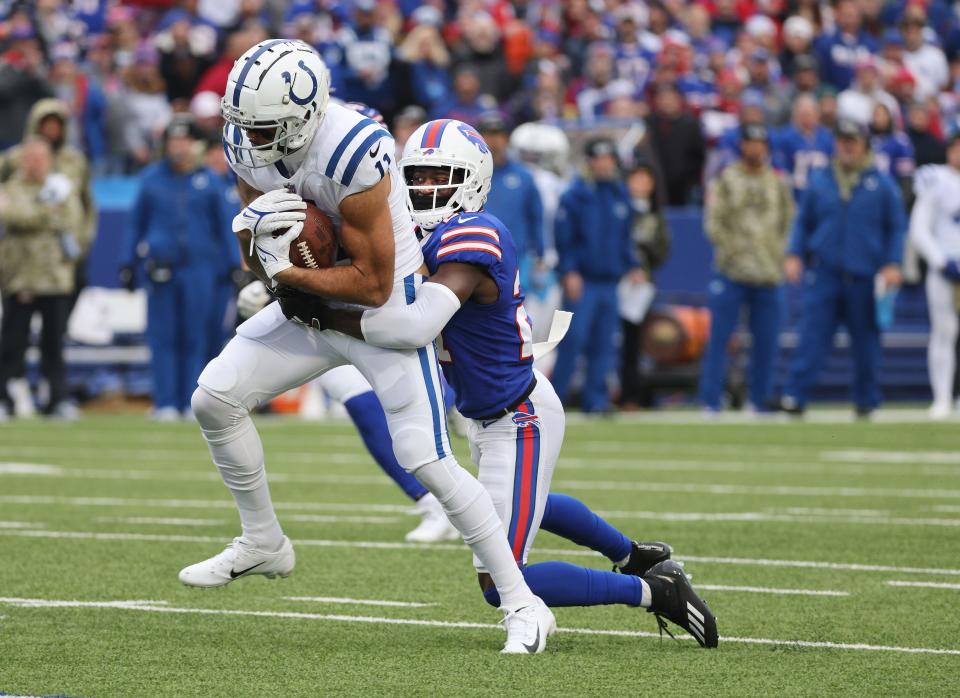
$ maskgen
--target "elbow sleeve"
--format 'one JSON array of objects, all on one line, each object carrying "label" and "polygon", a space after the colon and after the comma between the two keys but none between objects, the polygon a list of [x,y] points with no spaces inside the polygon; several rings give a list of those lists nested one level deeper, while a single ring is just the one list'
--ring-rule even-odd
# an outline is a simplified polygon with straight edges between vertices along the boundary
[{"label": "elbow sleeve", "polygon": [[361,319],[361,330],[365,340],[371,344],[385,348],[406,349],[422,347],[431,343],[461,306],[460,300],[452,290],[442,284],[426,282],[418,289],[415,301],[405,306],[386,306],[364,312]]}]

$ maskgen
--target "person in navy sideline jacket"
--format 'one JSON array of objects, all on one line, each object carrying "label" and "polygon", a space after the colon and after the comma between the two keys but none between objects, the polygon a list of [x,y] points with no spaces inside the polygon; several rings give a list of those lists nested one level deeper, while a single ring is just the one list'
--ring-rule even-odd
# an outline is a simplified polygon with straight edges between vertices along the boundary
[{"label": "person in navy sideline jacket", "polygon": [[608,412],[610,404],[606,380],[615,363],[615,336],[620,323],[617,290],[618,283],[626,276],[635,283],[643,283],[645,278],[631,238],[633,219],[632,199],[621,175],[614,142],[607,138],[595,138],[586,143],[588,175],[576,178],[561,198],[556,217],[555,235],[563,297],[564,309],[575,313],[569,331],[559,346],[552,381],[560,399],[566,403],[578,358],[584,354],[586,361],[586,372],[580,404],[585,412]]},{"label": "person in navy sideline jacket", "polygon": [[511,233],[519,256],[521,288],[528,289],[532,269],[542,260],[544,253],[543,206],[539,191],[529,169],[523,164],[507,156],[509,130],[506,121],[498,111],[482,114],[475,125],[490,149],[494,165],[491,188],[484,208],[501,220]]},{"label": "person in navy sideline jacket", "polygon": [[881,346],[875,292],[878,277],[888,289],[901,285],[900,266],[904,249],[906,216],[898,185],[890,175],[879,171],[869,145],[867,127],[849,119],[840,119],[836,129],[836,153],[829,167],[815,171],[801,200],[785,262],[785,276],[791,284],[803,283],[803,310],[799,328],[799,336],[780,407],[793,414],[802,413],[839,324],[843,323],[849,333],[854,364],[853,399],[858,416],[867,417],[880,403],[878,372]]},{"label": "person in navy sideline jacket", "polygon": [[134,289],[134,265],[142,262],[146,278],[147,304],[147,342],[150,349],[154,391],[154,419],[169,421],[188,414],[191,396],[207,356],[218,274],[225,256],[238,253],[222,200],[223,191],[211,171],[201,166],[196,150],[199,134],[190,120],[177,116],[164,131],[164,157],[143,170],[140,179],[140,189],[132,211],[132,225],[121,253],[120,282],[130,290]]},{"label": "person in navy sideline jacket", "polygon": [[[224,250],[214,271],[216,275],[214,297],[208,335],[207,362],[218,355],[228,340],[233,336],[238,320],[236,299],[239,288],[246,284],[246,276],[242,270],[238,245],[230,243]],[[224,221],[229,223],[239,210],[243,208],[236,187],[236,177],[227,164],[221,140],[206,140],[205,164],[211,175],[213,184],[219,188],[221,205],[223,209]],[[228,231],[228,238],[233,240],[232,231]]]}]

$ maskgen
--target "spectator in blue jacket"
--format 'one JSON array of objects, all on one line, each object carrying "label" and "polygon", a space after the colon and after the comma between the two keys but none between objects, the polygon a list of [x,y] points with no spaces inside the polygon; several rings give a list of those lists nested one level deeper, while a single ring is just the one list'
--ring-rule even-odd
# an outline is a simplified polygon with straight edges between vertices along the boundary
[{"label": "spectator in blue jacket", "polygon": [[847,89],[853,81],[855,65],[862,59],[867,58],[879,48],[875,40],[863,30],[861,12],[855,0],[839,0],[835,6],[834,13],[836,24],[834,31],[821,35],[814,44],[821,80],[838,91]]},{"label": "spectator in blue jacket", "polygon": [[575,314],[567,335],[559,347],[552,380],[560,399],[566,401],[578,358],[584,354],[586,361],[586,372],[581,398],[584,412],[607,412],[610,408],[606,379],[615,362],[615,336],[620,323],[617,290],[618,283],[626,276],[634,283],[643,283],[645,278],[631,238],[633,220],[632,199],[622,179],[613,140],[597,137],[586,144],[589,176],[577,178],[561,197],[555,221],[555,236],[565,309]]},{"label": "spectator in blue jacket", "polygon": [[498,111],[483,114],[477,122],[477,127],[490,149],[494,166],[491,188],[485,208],[499,218],[511,232],[520,259],[521,287],[529,288],[528,279],[533,268],[544,256],[543,207],[539,191],[529,170],[525,165],[507,156],[509,134],[506,122]]},{"label": "spectator in blue jacket", "polygon": [[132,291],[135,261],[142,261],[147,280],[147,341],[151,351],[151,367],[154,386],[154,419],[170,421],[188,413],[191,395],[207,357],[217,278],[224,259],[236,246],[222,200],[222,188],[216,183],[214,174],[199,165],[196,149],[198,133],[190,121],[179,118],[171,122],[164,134],[164,158],[142,170],[139,194],[133,208],[132,226],[121,254],[121,282]]},{"label": "spectator in blue jacket", "polygon": [[880,403],[878,375],[880,352],[880,328],[877,321],[875,286],[877,276],[887,288],[897,288],[901,282],[900,266],[904,246],[906,218],[899,188],[891,176],[880,171],[869,148],[869,133],[864,125],[842,118],[836,128],[836,153],[829,167],[815,171],[801,201],[785,263],[786,278],[793,284],[804,283],[803,312],[799,329],[799,336],[781,406],[790,413],[802,413],[839,323],[843,323],[849,333],[854,364],[853,399],[858,416],[868,416]]}]

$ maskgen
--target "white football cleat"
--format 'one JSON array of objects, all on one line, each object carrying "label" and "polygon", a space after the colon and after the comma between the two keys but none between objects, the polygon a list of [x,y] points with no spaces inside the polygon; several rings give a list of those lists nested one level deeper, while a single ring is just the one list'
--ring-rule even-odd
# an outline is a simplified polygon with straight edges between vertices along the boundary
[{"label": "white football cleat", "polygon": [[545,648],[547,638],[556,632],[557,627],[554,615],[539,597],[534,597],[534,602],[518,609],[512,610],[500,607],[504,614],[504,618],[502,622],[507,632],[507,639],[501,653],[506,654],[534,654],[542,652]]},{"label": "white football cleat", "polygon": [[207,588],[222,587],[239,578],[252,575],[263,575],[271,579],[277,576],[287,578],[295,567],[295,554],[290,540],[284,535],[282,545],[277,552],[268,552],[255,548],[241,538],[236,538],[220,553],[208,559],[184,568],[179,573],[179,581],[188,586]]},{"label": "white football cleat", "polygon": [[439,502],[432,493],[428,493],[416,502],[416,509],[423,519],[417,527],[406,534],[405,540],[409,542],[424,543],[431,543],[456,540],[460,538],[460,534],[448,520]]},{"label": "white football cleat", "polygon": [[943,403],[934,402],[930,407],[928,411],[929,418],[934,421],[942,421],[950,418],[952,411],[952,406],[949,402]]}]

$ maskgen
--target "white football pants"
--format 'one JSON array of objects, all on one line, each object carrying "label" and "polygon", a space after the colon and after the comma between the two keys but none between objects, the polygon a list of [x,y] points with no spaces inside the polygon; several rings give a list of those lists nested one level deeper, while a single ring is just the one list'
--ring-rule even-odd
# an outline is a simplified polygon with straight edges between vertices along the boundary
[{"label": "white football pants", "polygon": [[955,285],[938,272],[931,269],[927,273],[925,285],[931,329],[928,348],[928,369],[934,404],[945,406],[951,404],[955,366],[955,347],[958,331],[958,311],[955,298]]},{"label": "white football pants", "polygon": [[[520,565],[524,565],[542,520],[551,483],[565,433],[565,413],[552,385],[540,372],[535,370],[537,385],[529,397],[515,411],[492,422],[469,420],[468,431],[472,459],[479,469],[479,480],[490,494],[503,525],[514,557]],[[474,556],[474,564],[479,572],[487,571],[482,562]]]},{"label": "white football pants", "polygon": [[[316,330],[285,318],[278,303],[271,304],[241,325],[224,350],[203,370],[192,404],[216,465],[238,504],[245,537],[272,546],[281,532],[269,496],[265,475],[262,444],[249,414],[250,409],[339,365],[353,364],[375,391],[385,411],[397,461],[437,497],[449,519],[488,568],[506,608],[526,604],[532,596],[514,560],[493,505],[480,483],[454,460],[449,442],[435,346],[400,351],[379,348],[337,332]],[[423,277],[413,274],[396,284],[387,304],[412,303]]]}]

